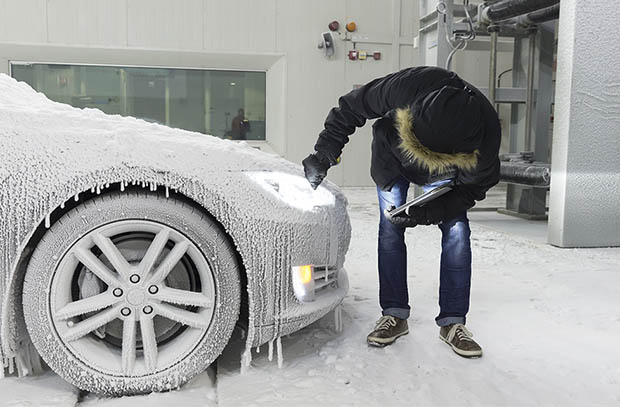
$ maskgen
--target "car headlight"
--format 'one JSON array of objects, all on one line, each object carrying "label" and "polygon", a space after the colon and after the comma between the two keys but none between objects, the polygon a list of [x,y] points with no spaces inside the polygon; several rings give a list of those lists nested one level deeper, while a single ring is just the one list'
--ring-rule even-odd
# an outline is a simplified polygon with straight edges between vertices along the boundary
[{"label": "car headlight", "polygon": [[314,268],[310,265],[303,266],[292,266],[292,273],[293,289],[296,296],[300,301],[304,302],[313,301],[315,297],[314,287],[315,289],[314,274]]},{"label": "car headlight", "polygon": [[281,172],[272,172],[258,171],[256,172],[248,172],[246,173],[250,178],[261,186],[264,190],[290,206],[305,211],[309,211],[318,206],[326,206],[335,204],[335,197],[330,191],[323,187],[318,187],[315,191],[304,177]]}]

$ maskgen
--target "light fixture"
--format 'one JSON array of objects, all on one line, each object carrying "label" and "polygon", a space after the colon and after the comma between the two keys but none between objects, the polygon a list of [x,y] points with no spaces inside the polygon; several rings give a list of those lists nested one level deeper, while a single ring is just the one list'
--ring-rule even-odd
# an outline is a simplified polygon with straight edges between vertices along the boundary
[{"label": "light fixture", "polygon": [[309,265],[302,266],[292,266],[292,273],[293,289],[296,296],[302,302],[314,301],[315,296],[314,291],[315,284],[313,275],[314,271],[313,266]]},{"label": "light fixture", "polygon": [[237,84],[234,82],[230,82],[230,86],[234,86]]},{"label": "light fixture", "polygon": [[272,196],[290,206],[302,211],[311,211],[318,207],[334,205],[335,201],[335,197],[323,184],[314,191],[304,176],[294,175],[287,173],[272,171],[250,171],[245,174]]}]

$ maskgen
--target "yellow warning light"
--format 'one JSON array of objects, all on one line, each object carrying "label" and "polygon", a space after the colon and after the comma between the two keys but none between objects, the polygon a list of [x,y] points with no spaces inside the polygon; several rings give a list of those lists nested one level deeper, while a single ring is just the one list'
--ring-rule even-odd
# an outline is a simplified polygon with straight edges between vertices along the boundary
[{"label": "yellow warning light", "polygon": [[315,287],[315,283],[313,276],[314,269],[312,265],[306,265],[302,266],[292,266],[292,281],[294,293],[299,300],[303,302],[314,301],[315,295],[314,289]]},{"label": "yellow warning light", "polygon": [[300,281],[304,284],[309,284],[312,280],[312,276],[313,270],[312,266],[308,265],[304,266],[302,266],[298,267],[298,272]]}]

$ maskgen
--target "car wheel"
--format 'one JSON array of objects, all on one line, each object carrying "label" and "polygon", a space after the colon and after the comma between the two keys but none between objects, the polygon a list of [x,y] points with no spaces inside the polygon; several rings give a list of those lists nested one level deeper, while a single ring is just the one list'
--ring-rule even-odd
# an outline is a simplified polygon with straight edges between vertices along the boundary
[{"label": "car wheel", "polygon": [[127,192],[106,194],[90,200],[69,211],[48,230],[33,253],[26,273],[23,294],[24,315],[30,336],[40,355],[54,371],[79,388],[93,392],[115,395],[145,393],[176,388],[208,367],[222,351],[230,338],[239,314],[240,300],[240,271],[233,246],[217,223],[202,211],[178,199],[164,197],[154,193]]}]

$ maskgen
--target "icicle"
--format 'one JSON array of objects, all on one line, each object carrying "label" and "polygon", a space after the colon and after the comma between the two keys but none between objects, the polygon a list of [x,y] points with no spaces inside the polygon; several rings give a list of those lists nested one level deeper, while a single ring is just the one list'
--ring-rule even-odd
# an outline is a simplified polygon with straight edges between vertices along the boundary
[{"label": "icicle", "polygon": [[271,340],[270,342],[269,340],[268,351],[268,361],[272,361],[273,359],[273,340]]},{"label": "icicle", "polygon": [[121,192],[124,192],[125,188],[125,184],[124,181],[121,181],[120,184],[120,188]]},{"label": "icicle", "polygon": [[109,188],[110,186],[109,182],[108,184],[107,182],[105,185],[105,188]]},{"label": "icicle", "polygon": [[63,209],[65,208],[65,202],[62,202],[60,206],[62,210]]},{"label": "icicle", "polygon": [[99,185],[97,185],[96,189],[96,193],[98,196],[101,192],[101,186]]},{"label": "icicle", "polygon": [[75,194],[74,197],[74,201],[77,202],[79,201],[79,194]]},{"label": "icicle", "polygon": [[28,346],[29,356],[32,374],[39,374],[43,372],[43,369],[41,365],[41,359],[39,354],[35,348],[33,344],[30,343]]},{"label": "icicle", "polygon": [[165,188],[165,194],[166,198],[169,198],[169,189],[167,185]]},{"label": "icicle", "polygon": [[241,365],[241,373],[244,374],[250,366],[251,364],[252,358],[251,351],[251,347],[247,347],[242,356]]},{"label": "icicle", "polygon": [[277,349],[277,356],[278,368],[282,368],[283,366],[283,354],[282,350],[281,337],[278,337],[276,341]]},{"label": "icicle", "polygon": [[45,218],[45,228],[50,228],[51,224],[51,218],[50,214],[47,214]]},{"label": "icicle", "polygon": [[28,373],[27,362],[24,358],[24,354],[20,352],[16,356],[17,377],[22,377]]},{"label": "icicle", "polygon": [[256,353],[259,354],[260,354],[260,345],[256,347]]},{"label": "icicle", "polygon": [[335,330],[340,333],[343,329],[341,305],[339,305],[334,308],[334,318]]},{"label": "icicle", "polygon": [[96,189],[94,185],[91,189],[91,193],[95,193]]}]

